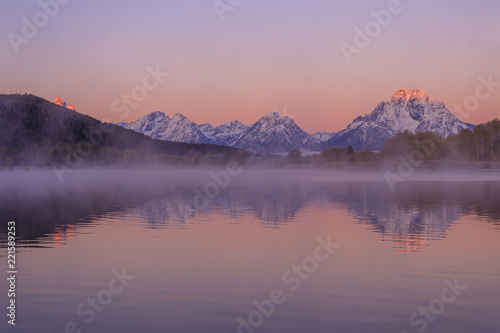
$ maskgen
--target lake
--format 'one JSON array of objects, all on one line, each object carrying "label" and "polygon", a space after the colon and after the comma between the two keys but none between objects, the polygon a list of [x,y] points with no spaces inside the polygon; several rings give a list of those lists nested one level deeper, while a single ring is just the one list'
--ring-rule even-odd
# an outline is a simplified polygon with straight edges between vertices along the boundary
[{"label": "lake", "polygon": [[0,332],[198,332],[455,332],[500,332],[500,171],[419,172],[390,189],[382,172],[359,172],[316,170],[261,169],[225,170],[201,168],[197,169],[137,170],[80,170],[65,174],[61,183],[51,170],[0,172],[1,262],[7,277],[7,221],[16,221],[16,326],[9,325],[7,314],[9,281],[1,279],[0,306],[4,312]]}]

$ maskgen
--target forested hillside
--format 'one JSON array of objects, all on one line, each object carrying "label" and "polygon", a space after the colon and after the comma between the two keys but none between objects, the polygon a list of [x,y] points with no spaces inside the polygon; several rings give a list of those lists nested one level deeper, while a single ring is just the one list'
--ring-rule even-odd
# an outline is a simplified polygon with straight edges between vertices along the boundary
[{"label": "forested hillside", "polygon": [[122,128],[110,123],[104,123],[91,117],[54,104],[39,97],[27,94],[15,94],[13,95],[0,95],[0,163],[7,167],[18,165],[24,165],[45,166],[55,162],[67,164],[90,165],[101,165],[145,163],[151,162],[181,164],[195,164],[218,155],[230,156],[245,153],[238,149],[222,146],[178,143],[155,140],[133,131]]},{"label": "forested hillside", "polygon": [[437,160],[441,159],[456,160],[479,161],[491,161],[500,160],[500,119],[495,119],[484,124],[475,126],[474,130],[464,129],[459,133],[445,137],[440,136],[434,133],[426,132],[421,132],[413,133],[406,131],[397,133],[395,137],[388,139],[385,144],[382,153],[385,158],[400,156],[408,156],[415,151],[423,151],[426,160]]}]

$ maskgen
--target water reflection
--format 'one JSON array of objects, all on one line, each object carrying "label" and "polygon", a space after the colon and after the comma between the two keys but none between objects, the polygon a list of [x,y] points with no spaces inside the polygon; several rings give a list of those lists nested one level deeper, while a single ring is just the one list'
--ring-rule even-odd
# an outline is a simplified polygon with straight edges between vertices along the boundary
[{"label": "water reflection", "polygon": [[60,248],[73,238],[75,234],[75,226],[73,225],[67,225],[60,228],[56,228],[54,235],[52,236],[53,240],[54,248]]},{"label": "water reflection", "polygon": [[283,224],[292,222],[297,213],[309,202],[313,201],[307,196],[313,193],[306,192],[302,186],[267,187],[249,188],[237,186],[226,189],[215,198],[200,201],[204,204],[199,204],[197,193],[189,188],[182,190],[178,189],[174,195],[148,201],[139,207],[128,211],[127,214],[142,217],[147,224],[153,227],[185,227],[195,218],[201,214],[218,213],[226,215],[233,219],[236,224],[241,217],[250,214],[255,215],[262,223],[264,227],[277,228]]},{"label": "water reflection", "polygon": [[356,220],[369,226],[373,230],[381,234],[384,240],[393,242],[397,248],[404,252],[420,251],[424,247],[428,245],[428,241],[434,239],[440,239],[444,237],[447,229],[463,215],[463,206],[446,196],[434,195],[450,185],[443,183],[412,183],[402,187],[394,194],[384,193],[382,188],[374,186],[357,186],[347,190],[349,194],[344,203],[350,213]]},{"label": "water reflection", "polygon": [[[42,242],[58,248],[72,237],[76,225],[92,223],[96,218],[112,214],[117,215],[124,219],[132,218],[141,220],[143,225],[150,228],[187,228],[202,214],[218,213],[230,217],[233,223],[239,223],[241,216],[253,215],[261,222],[263,227],[276,228],[293,222],[299,212],[305,207],[312,204],[327,207],[334,205],[344,208],[358,223],[362,223],[382,236],[382,240],[391,242],[402,251],[420,251],[431,240],[445,237],[447,229],[465,214],[476,215],[485,219],[498,231],[500,224],[500,207],[496,204],[500,193],[500,182],[408,182],[400,185],[395,193],[389,192],[386,183],[374,181],[333,181],[324,182],[287,179],[266,180],[262,182],[235,181],[212,198],[203,195],[199,189],[203,189],[204,180],[191,177],[189,181],[176,181],[171,177],[167,183],[152,181],[148,182],[126,181],[121,177],[112,182],[86,181],[84,186],[80,183],[40,185],[34,186],[27,193],[16,187],[4,187],[0,195],[1,208],[0,219],[4,221],[19,221],[18,235],[20,243],[29,246],[38,246]],[[2,230],[0,236],[5,247],[6,234]]]}]

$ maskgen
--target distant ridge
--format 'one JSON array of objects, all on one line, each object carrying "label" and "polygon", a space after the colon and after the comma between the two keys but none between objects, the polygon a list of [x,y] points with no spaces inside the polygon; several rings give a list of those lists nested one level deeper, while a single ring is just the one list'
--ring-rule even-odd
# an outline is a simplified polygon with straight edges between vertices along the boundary
[{"label": "distant ridge", "polygon": [[[216,127],[209,124],[197,125],[184,116],[178,113],[171,118],[158,110],[129,123],[120,122],[116,125],[142,133],[156,139],[178,142],[213,144],[223,145],[245,149],[250,151],[267,153],[272,152],[286,152],[295,148],[314,150],[318,148],[320,142],[319,139],[305,132],[290,118],[274,111],[262,117],[254,125],[246,125],[238,121],[232,121]],[[329,137],[327,133],[321,134]]]},{"label": "distant ridge", "polygon": [[118,123],[119,126],[130,129],[157,139],[180,142],[199,143],[210,143],[240,148],[265,153],[287,152],[295,148],[310,151],[318,151],[326,148],[337,147],[347,148],[350,144],[354,149],[365,149],[378,150],[382,148],[386,140],[396,135],[398,131],[422,132],[429,131],[444,136],[455,134],[466,128],[473,129],[475,125],[462,122],[447,109],[443,101],[431,98],[422,90],[401,89],[396,91],[389,101],[380,103],[370,114],[358,117],[345,129],[339,132],[321,132],[310,134],[302,130],[290,117],[282,115],[275,111],[264,116],[252,125],[246,125],[238,121],[234,121],[215,127],[210,124],[197,125],[186,117],[177,113],[171,120],[165,113],[157,111],[142,117],[131,123]]}]

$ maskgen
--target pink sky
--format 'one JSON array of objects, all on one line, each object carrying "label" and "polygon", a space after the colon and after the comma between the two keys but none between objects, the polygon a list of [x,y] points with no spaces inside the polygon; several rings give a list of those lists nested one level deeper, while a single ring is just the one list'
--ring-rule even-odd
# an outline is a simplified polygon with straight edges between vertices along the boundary
[{"label": "pink sky", "polygon": [[[293,116],[298,125],[308,132],[341,130],[356,117],[371,112],[379,102],[388,100],[396,90],[403,88],[424,90],[432,97],[443,99],[450,110],[475,95],[480,76],[500,82],[498,59],[500,44],[499,2],[491,0],[475,3],[468,1],[400,1],[400,13],[391,15],[390,23],[370,39],[370,44],[352,57],[349,64],[339,46],[343,42],[354,45],[355,27],[363,28],[374,19],[371,12],[387,10],[389,1],[360,0],[349,2],[319,0],[312,2],[293,0],[289,1],[246,1],[224,14],[224,22],[220,20],[211,2],[148,1],[142,2],[124,1],[120,3],[89,1],[60,5],[59,11],[25,44],[19,45],[17,54],[7,37],[1,40],[0,93],[28,92],[52,100],[59,96],[80,112],[111,121],[132,121],[145,114],[158,110],[170,115],[180,112],[196,123],[211,122],[214,126],[236,119],[249,124],[275,109]],[[170,74],[142,100],[124,118],[112,110],[112,102],[141,85],[149,67],[158,67]],[[42,10],[37,1],[18,1],[2,5],[9,16],[0,23],[0,28],[4,36],[11,32],[22,35],[23,17],[32,20],[33,15]],[[499,116],[500,84],[466,117],[459,117],[466,122],[481,123]]]}]

